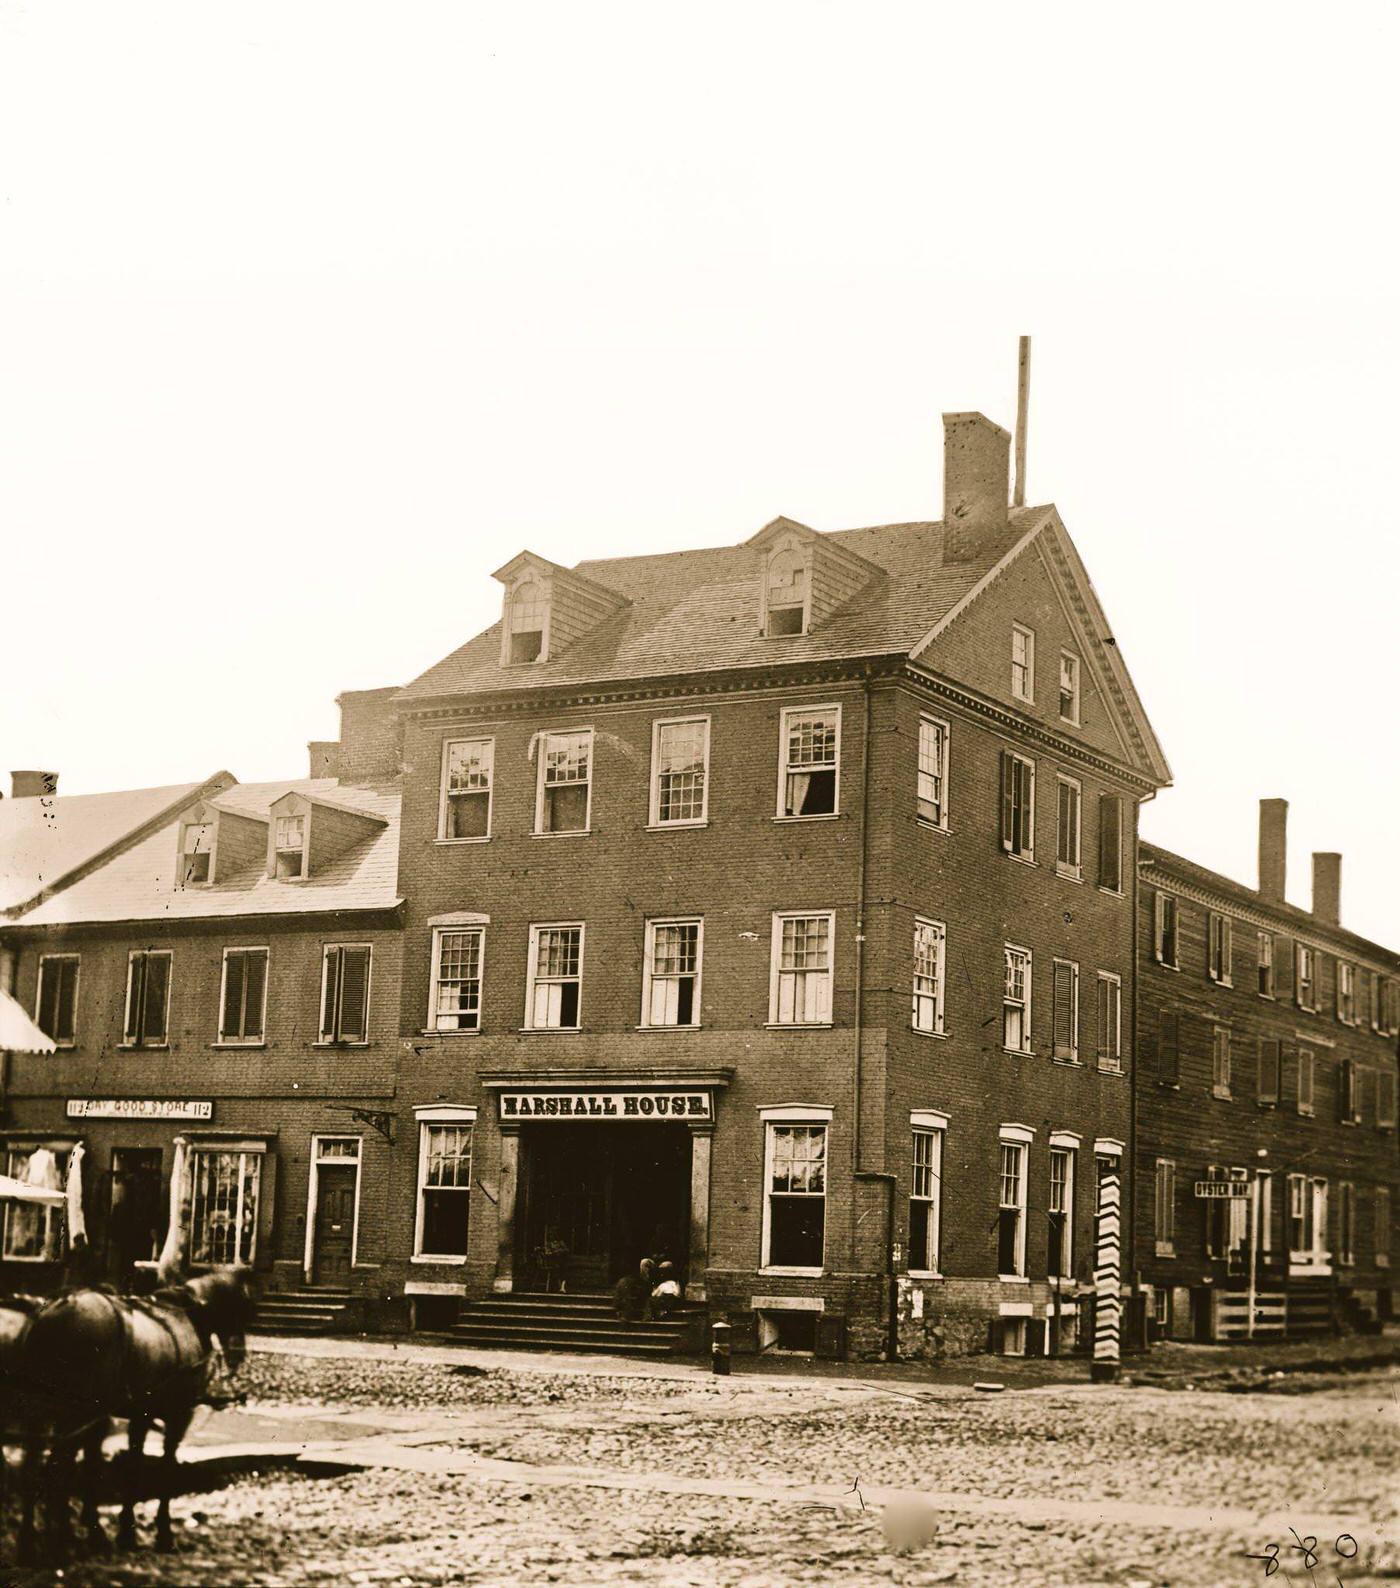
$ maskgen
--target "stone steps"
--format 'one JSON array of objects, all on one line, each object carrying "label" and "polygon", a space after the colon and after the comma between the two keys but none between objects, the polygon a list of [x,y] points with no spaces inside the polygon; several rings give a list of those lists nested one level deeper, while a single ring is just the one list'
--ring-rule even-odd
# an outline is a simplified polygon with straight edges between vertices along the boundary
[{"label": "stone steps", "polygon": [[450,1336],[453,1340],[476,1348],[573,1352],[621,1353],[650,1356],[670,1356],[683,1349],[690,1326],[685,1315],[636,1323],[618,1318],[608,1296],[553,1293],[512,1293],[464,1304]]},{"label": "stone steps", "polygon": [[350,1296],[350,1290],[336,1287],[315,1286],[267,1293],[259,1303],[253,1327],[259,1332],[286,1334],[319,1334],[333,1332],[342,1326]]}]

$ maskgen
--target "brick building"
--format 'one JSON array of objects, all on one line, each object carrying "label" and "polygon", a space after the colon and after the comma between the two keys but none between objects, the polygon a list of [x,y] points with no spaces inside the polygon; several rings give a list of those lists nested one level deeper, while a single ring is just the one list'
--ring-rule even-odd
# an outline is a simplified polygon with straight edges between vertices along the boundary
[{"label": "brick building", "polygon": [[405,773],[399,878],[405,901],[398,1118],[384,1281],[435,1323],[497,1292],[603,1288],[658,1247],[678,1260],[689,1291],[755,1345],[908,1354],[1028,1344],[1054,1314],[1069,1335],[1089,1278],[1098,1163],[1122,1161],[1130,1141],[1137,805],[1169,775],[1088,578],[1054,507],[1008,509],[1008,435],[979,415],[945,415],[945,519],[821,534],[782,517],[738,545],[562,566],[524,552],[502,567],[503,618],[401,692]]},{"label": "brick building", "polygon": [[[194,1263],[247,1260],[286,1287],[308,1281],[372,1297],[388,1237],[388,1143],[377,1125],[391,1102],[399,1017],[398,738],[388,690],[342,697],[342,741],[312,746],[314,777],[246,786],[224,772],[196,785],[69,798],[23,782],[0,808],[5,885],[0,931],[5,986],[59,1046],[48,1056],[9,1055],[0,1085],[0,1167],[14,1174],[60,1176],[79,1142],[91,1252],[103,1272],[114,1277],[157,1254],[166,1226],[176,1137],[188,1142],[193,1190],[188,1255]],[[49,1289],[61,1276],[64,1246],[61,1212],[5,1202],[0,1243],[0,1284],[22,1290]]]},{"label": "brick building", "polygon": [[1285,903],[1285,801],[1261,802],[1258,890],[1245,887],[1152,844],[1139,846],[1139,1052],[1136,1253],[1160,1332],[1182,1338],[1231,1338],[1248,1334],[1252,1274],[1256,1333],[1301,1332],[1392,1316],[1392,1247],[1397,1188],[1397,1036],[1400,1032],[1400,958],[1340,926],[1340,856],[1314,855],[1312,911]]}]

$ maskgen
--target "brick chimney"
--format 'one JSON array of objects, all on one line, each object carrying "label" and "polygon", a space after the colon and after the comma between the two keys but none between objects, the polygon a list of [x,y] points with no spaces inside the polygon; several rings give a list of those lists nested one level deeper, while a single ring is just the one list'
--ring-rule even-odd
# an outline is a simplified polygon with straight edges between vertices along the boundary
[{"label": "brick chimney", "polygon": [[971,560],[1008,528],[1011,435],[978,412],[944,413],[944,561],[950,563]]},{"label": "brick chimney", "polygon": [[308,743],[309,763],[308,776],[313,779],[335,778],[339,776],[340,741],[312,741]]},{"label": "brick chimney", "polygon": [[1283,799],[1262,799],[1260,803],[1259,842],[1259,894],[1267,900],[1281,904],[1285,899],[1287,849],[1286,837],[1288,802]]},{"label": "brick chimney", "polygon": [[341,720],[337,774],[343,782],[396,778],[401,772],[403,729],[392,701],[401,686],[393,686],[379,689],[345,692],[337,697]]},{"label": "brick chimney", "polygon": [[1340,919],[1341,854],[1333,852],[1315,852],[1312,857],[1312,913],[1320,921],[1333,926],[1339,926]]},{"label": "brick chimney", "polygon": [[57,794],[59,776],[57,772],[34,770],[15,770],[11,772],[12,788],[12,798],[17,799]]}]

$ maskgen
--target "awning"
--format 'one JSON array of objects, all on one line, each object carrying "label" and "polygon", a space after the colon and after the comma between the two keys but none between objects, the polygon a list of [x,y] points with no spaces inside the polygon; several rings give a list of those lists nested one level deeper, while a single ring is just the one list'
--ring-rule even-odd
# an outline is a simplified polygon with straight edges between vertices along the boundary
[{"label": "awning", "polygon": [[7,1175],[0,1175],[0,1199],[6,1199],[55,1206],[62,1206],[66,1200],[65,1190],[32,1185]]},{"label": "awning", "polygon": [[56,1042],[38,1028],[20,1004],[8,993],[0,992],[0,1051],[24,1053],[50,1054],[56,1051]]}]

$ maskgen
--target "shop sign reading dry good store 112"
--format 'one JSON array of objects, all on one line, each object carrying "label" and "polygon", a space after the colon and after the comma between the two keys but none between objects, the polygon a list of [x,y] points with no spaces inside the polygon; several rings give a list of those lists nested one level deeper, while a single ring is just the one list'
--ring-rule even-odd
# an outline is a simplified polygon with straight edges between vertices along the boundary
[{"label": "shop sign reading dry good store 112", "polygon": [[210,1121],[213,1113],[213,1103],[209,1100],[184,1100],[120,1098],[116,1099],[68,1099],[65,1112],[69,1118],[94,1118]]}]

